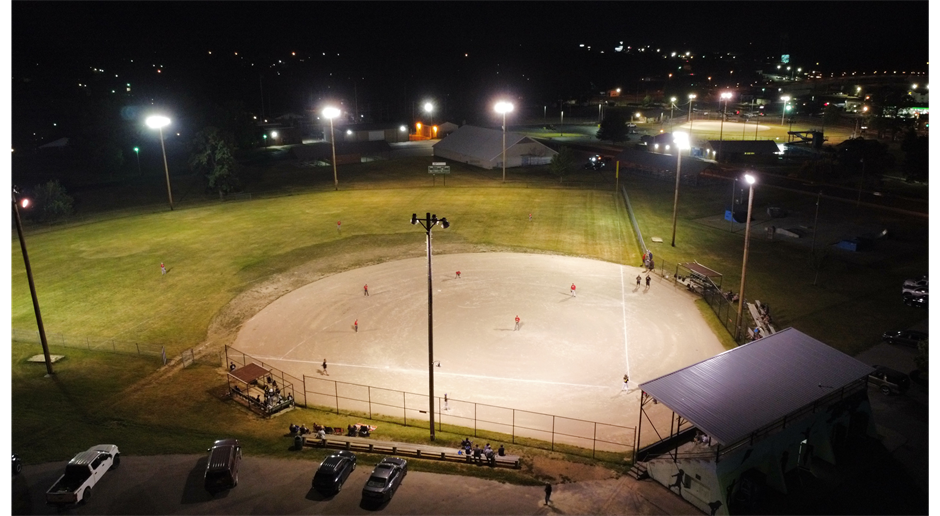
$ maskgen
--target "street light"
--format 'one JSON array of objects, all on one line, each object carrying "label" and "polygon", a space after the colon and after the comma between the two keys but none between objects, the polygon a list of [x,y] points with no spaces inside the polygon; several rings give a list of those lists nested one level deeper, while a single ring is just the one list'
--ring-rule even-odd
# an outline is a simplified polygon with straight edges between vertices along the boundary
[{"label": "street light", "polygon": [[170,209],[173,210],[173,202],[169,175],[162,128],[170,124],[170,119],[163,116],[156,115],[150,116],[145,120],[146,125],[151,128],[157,128],[159,131],[160,137],[166,176],[169,202]]},{"label": "street light", "polygon": [[727,107],[728,101],[733,95],[729,92],[723,92],[720,96],[725,102],[725,108],[722,117],[720,135],[719,146],[719,150],[716,161],[720,162],[722,155],[723,131],[723,123],[726,117],[727,113]]},{"label": "street light", "polygon": [[674,113],[675,103],[678,99],[675,97],[671,97],[670,121],[672,121],[673,116],[674,118]]},{"label": "street light", "polygon": [[688,99],[689,97],[689,133],[691,136],[692,126],[692,113],[693,107],[692,109],[694,99],[697,97],[695,94],[689,94]]},{"label": "street light", "polygon": [[498,102],[495,106],[496,113],[501,113],[503,117],[503,122],[502,127],[503,131],[502,154],[503,181],[505,184],[506,176],[506,161],[505,157],[506,143],[506,113],[513,111],[513,104],[508,102]]},{"label": "street light", "polygon": [[672,239],[671,246],[675,248],[675,241],[677,218],[677,208],[681,166],[681,154],[684,149],[690,148],[688,135],[683,132],[673,132],[674,142],[677,149],[677,166],[675,190],[674,201]]},{"label": "street light", "polygon": [[749,234],[753,201],[755,177],[747,173],[744,177],[749,186],[749,196],[747,214],[743,259],[739,297],[739,302],[737,314],[735,339],[740,338],[741,325],[742,319],[743,305],[745,301],[745,286],[749,241]]},{"label": "street light", "polygon": [[139,147],[135,146],[133,149],[135,153],[137,158],[138,168],[139,175],[142,175],[140,166],[139,157]]},{"label": "street light", "polygon": [[431,442],[435,440],[434,418],[434,371],[435,363],[433,355],[433,322],[432,251],[431,229],[439,223],[443,229],[447,229],[450,225],[446,218],[437,219],[436,214],[427,213],[425,219],[418,219],[416,214],[412,214],[411,225],[420,225],[426,230],[427,240],[428,274],[428,342],[429,364],[429,406],[430,438]]},{"label": "street light", "polygon": [[[18,209],[18,204],[16,196],[17,192],[15,186],[12,191],[12,201],[14,210],[16,226],[19,238],[29,285],[41,343],[43,350],[47,372],[47,377],[54,374],[52,363],[41,315],[38,299],[35,287],[27,250],[25,239],[23,234],[21,220]],[[23,199],[23,208],[29,207],[29,199]]]},{"label": "street light", "polygon": [[782,96],[780,100],[784,102],[784,104],[781,117],[781,125],[785,124],[784,123],[784,120],[787,109],[788,103],[791,99],[791,97],[789,96]]},{"label": "street light", "polygon": [[327,107],[322,111],[323,116],[330,120],[330,136],[332,148],[332,160],[334,176],[334,186],[335,190],[338,190],[338,185],[337,170],[335,150],[335,141],[333,129],[333,118],[334,118],[340,115],[340,110],[333,107]]}]

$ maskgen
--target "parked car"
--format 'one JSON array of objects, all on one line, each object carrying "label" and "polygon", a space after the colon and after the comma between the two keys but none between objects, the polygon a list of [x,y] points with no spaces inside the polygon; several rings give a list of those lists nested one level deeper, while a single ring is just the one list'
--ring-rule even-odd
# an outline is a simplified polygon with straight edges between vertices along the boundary
[{"label": "parked car", "polygon": [[76,455],[66,466],[65,472],[46,493],[46,501],[50,504],[78,504],[90,500],[93,488],[108,470],[118,466],[120,462],[120,453],[117,446],[112,444],[100,444]]},{"label": "parked car", "polygon": [[602,156],[598,155],[592,155],[584,166],[585,170],[586,169],[598,170],[602,168],[606,165],[605,160]]},{"label": "parked car", "polygon": [[362,494],[363,499],[372,501],[383,502],[390,500],[400,486],[403,479],[407,473],[407,461],[401,458],[387,457],[376,465],[363,489]]},{"label": "parked car", "polygon": [[872,371],[869,375],[869,383],[878,387],[881,392],[886,395],[895,394],[901,394],[907,391],[910,387],[910,378],[905,374],[890,368],[884,366],[874,365]]},{"label": "parked car", "polygon": [[902,288],[902,295],[910,294],[913,295],[926,295],[928,292],[928,286],[924,285],[920,286],[912,284],[913,285],[904,285]]},{"label": "parked car", "polygon": [[891,344],[901,344],[911,346],[917,346],[919,342],[929,339],[927,333],[915,330],[896,330],[886,332],[882,335],[883,340]]},{"label": "parked car", "polygon": [[911,306],[927,306],[929,294],[927,287],[904,287],[902,291],[902,298],[907,305]]},{"label": "parked car", "polygon": [[925,275],[919,278],[914,278],[905,280],[902,287],[928,287],[928,277],[929,276]]},{"label": "parked car", "polygon": [[12,454],[12,468],[14,476],[19,474],[22,470],[22,463],[20,458],[17,454]]},{"label": "parked car", "polygon": [[222,490],[232,488],[238,485],[238,472],[242,455],[239,440],[230,438],[215,441],[212,447],[208,449],[209,454],[204,479],[205,489],[213,495]]},{"label": "parked car", "polygon": [[636,123],[628,122],[625,126],[629,129],[637,128],[637,124]]},{"label": "parked car", "polygon": [[355,454],[345,450],[329,456],[321,463],[314,476],[312,482],[312,487],[319,492],[327,495],[334,494],[338,494],[351,473],[356,469],[357,459]]}]

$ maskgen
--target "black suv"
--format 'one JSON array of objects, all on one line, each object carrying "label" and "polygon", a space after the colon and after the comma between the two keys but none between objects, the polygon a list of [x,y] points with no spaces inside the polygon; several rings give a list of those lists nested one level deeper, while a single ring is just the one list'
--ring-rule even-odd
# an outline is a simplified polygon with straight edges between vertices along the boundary
[{"label": "black suv", "polygon": [[321,464],[315,474],[312,481],[312,487],[319,492],[327,495],[339,493],[350,474],[356,469],[357,459],[354,453],[347,451],[341,451],[327,457]]},{"label": "black suv", "polygon": [[885,332],[882,336],[883,340],[891,344],[901,344],[916,347],[920,342],[928,339],[927,333],[914,330],[898,330]]},{"label": "black suv", "polygon": [[401,484],[407,472],[407,461],[400,458],[391,458],[387,457],[377,464],[362,492],[363,499],[381,503],[390,500]]},{"label": "black suv", "polygon": [[873,365],[874,369],[869,375],[869,383],[878,387],[883,394],[888,395],[894,393],[901,394],[907,391],[910,387],[910,378],[905,374],[890,368],[883,366]]},{"label": "black suv", "polygon": [[210,450],[205,474],[205,489],[213,494],[222,490],[232,488],[238,485],[238,471],[242,456],[240,442],[235,439],[216,440]]}]

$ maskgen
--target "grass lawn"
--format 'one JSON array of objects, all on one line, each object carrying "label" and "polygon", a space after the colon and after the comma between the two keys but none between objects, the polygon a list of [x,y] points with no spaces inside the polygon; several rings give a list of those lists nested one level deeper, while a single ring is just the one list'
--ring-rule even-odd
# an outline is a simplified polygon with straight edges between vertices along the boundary
[{"label": "grass lawn", "polygon": [[[620,263],[637,262],[639,255],[621,204],[612,191],[509,188],[451,187],[328,191],[220,204],[211,204],[170,212],[146,213],[29,234],[28,241],[32,266],[47,333],[111,338],[166,346],[169,356],[203,341],[212,318],[232,298],[256,282],[313,260],[335,257],[332,273],[362,265],[343,257],[367,255],[361,261],[375,261],[368,253],[373,249],[401,249],[401,257],[423,255],[425,234],[408,224],[412,213],[431,211],[450,220],[451,228],[434,232],[436,254],[471,248],[563,253]],[[12,327],[32,330],[35,322],[23,263],[15,241],[12,250]],[[159,263],[165,263],[169,274],[161,277]]]}]

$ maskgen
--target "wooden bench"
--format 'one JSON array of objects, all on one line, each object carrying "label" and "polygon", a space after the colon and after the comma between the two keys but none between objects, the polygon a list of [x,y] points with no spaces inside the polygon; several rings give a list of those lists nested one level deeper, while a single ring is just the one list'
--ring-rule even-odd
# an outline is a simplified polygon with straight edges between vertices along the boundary
[{"label": "wooden bench", "polygon": [[492,464],[484,457],[478,462],[471,456],[465,455],[462,449],[442,447],[423,444],[383,441],[366,438],[337,435],[333,434],[321,439],[315,436],[307,436],[305,442],[306,446],[332,448],[372,453],[380,453],[394,455],[401,455],[423,459],[482,464],[486,464],[517,469],[521,467],[520,457],[515,455],[495,456]]}]

